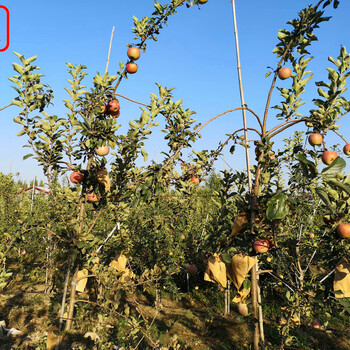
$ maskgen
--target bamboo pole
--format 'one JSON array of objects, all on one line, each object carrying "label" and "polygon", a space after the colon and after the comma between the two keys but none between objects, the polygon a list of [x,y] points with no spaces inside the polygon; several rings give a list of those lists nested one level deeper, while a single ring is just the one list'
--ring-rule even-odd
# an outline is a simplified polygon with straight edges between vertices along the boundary
[{"label": "bamboo pole", "polygon": [[76,269],[72,279],[71,286],[70,298],[67,315],[67,321],[65,326],[65,330],[68,331],[71,329],[74,311],[74,307],[76,296],[77,277],[79,268],[77,266]]},{"label": "bamboo pole", "polygon": [[107,60],[105,74],[106,72],[107,74],[109,65],[110,57],[111,50],[113,38],[115,26],[113,26],[111,34],[110,42],[109,47],[108,55]]},{"label": "bamboo pole", "polygon": [[31,200],[31,211],[33,210],[33,206],[35,193],[35,188],[36,176],[35,179],[33,181],[32,193]]},{"label": "bamboo pole", "polygon": [[[242,112],[244,128],[244,134],[246,146],[248,146],[248,137],[247,120],[246,115],[244,94],[241,70],[240,56],[239,45],[237,25],[236,15],[235,2],[236,1],[232,0],[233,15],[234,25],[234,29],[236,48],[237,67],[239,83],[240,94],[241,100]],[[252,193],[252,183],[250,167],[250,161],[249,148],[245,146],[246,161],[246,165],[247,169],[249,192]]]},{"label": "bamboo pole", "polygon": [[[63,318],[66,300],[67,290],[68,288],[69,278],[71,270],[71,259],[69,259],[67,272],[66,275],[64,286],[64,290],[62,298],[62,302],[60,314],[59,323],[59,332],[61,332],[63,323]],[[56,344],[55,349],[56,350],[60,349],[59,348],[60,340],[60,335],[58,335]]]},{"label": "bamboo pole", "polygon": [[[237,67],[241,101],[244,130],[244,134],[246,147],[245,148],[247,173],[248,177],[248,182],[249,190],[251,201],[251,208],[252,206],[252,198],[253,194],[252,189],[252,184],[250,164],[250,158],[248,144],[248,132],[246,115],[244,94],[241,70],[240,56],[238,34],[236,13],[235,4],[235,0],[232,0],[233,19],[234,25],[234,29],[236,49]],[[260,321],[260,316],[262,316],[262,312],[263,311],[259,312],[259,305],[258,301],[259,297],[258,274],[258,268],[252,268],[251,276],[252,288],[251,286],[252,296],[252,301],[254,321],[254,350],[259,350],[259,343],[260,337],[263,341],[264,337],[259,330],[259,325],[263,322],[262,318]],[[260,329],[264,329],[261,326]]]}]

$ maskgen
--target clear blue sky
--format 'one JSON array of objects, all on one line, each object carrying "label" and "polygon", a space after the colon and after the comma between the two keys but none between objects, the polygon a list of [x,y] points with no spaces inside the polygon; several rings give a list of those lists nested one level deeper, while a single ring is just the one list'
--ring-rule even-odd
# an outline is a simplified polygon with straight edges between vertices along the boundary
[{"label": "clear blue sky", "polygon": [[[89,75],[85,83],[90,83],[95,71],[104,72],[112,26],[116,26],[109,70],[113,74],[118,68],[119,62],[126,60],[126,44],[133,42],[132,25],[132,15],[141,18],[153,13],[153,0],[118,1],[107,0],[99,2],[93,1],[2,0],[0,4],[7,6],[11,15],[11,44],[9,50],[0,53],[1,74],[0,79],[0,107],[8,104],[15,95],[8,78],[14,74],[11,63],[17,61],[17,57],[11,52],[16,51],[27,57],[38,55],[37,63],[45,76],[44,81],[53,88],[55,96],[53,113],[64,116],[65,110],[61,101],[67,97],[65,91],[67,76],[65,62],[87,65]],[[184,106],[197,112],[196,119],[202,123],[217,114],[240,105],[233,31],[232,6],[230,0],[209,0],[204,6],[187,9],[183,6],[162,31],[157,43],[151,42],[146,53],[139,60],[139,71],[121,84],[118,92],[139,101],[148,102],[150,92],[157,93],[156,82],[168,87],[176,87],[175,94],[176,99],[183,98]],[[236,0],[242,69],[246,104],[259,114],[263,113],[271,77],[265,78],[267,66],[276,67],[277,60],[272,51],[277,41],[278,29],[287,28],[286,21],[296,17],[299,10],[312,2],[302,0],[288,1],[274,0],[258,1]],[[328,55],[335,57],[339,54],[340,45],[345,45],[350,52],[350,39],[348,21],[350,10],[350,1],[342,0],[337,11],[330,7],[326,13],[334,17],[315,32],[319,40],[310,50],[315,57],[310,67],[314,72],[314,77],[309,85],[309,92],[305,96],[308,102],[305,111],[312,108],[311,100],[316,96],[313,82],[327,78]],[[42,179],[42,172],[33,160],[21,160],[28,150],[22,147],[26,139],[14,136],[21,129],[12,121],[18,111],[16,106],[0,112],[0,146],[3,150],[0,160],[0,171],[6,174],[10,172],[20,172],[22,179],[29,180],[36,176]],[[194,146],[197,150],[215,148],[220,140],[225,140],[225,135],[242,126],[241,112],[223,116],[202,131],[203,138]],[[122,106],[121,123],[127,124],[128,120],[139,117],[139,106],[121,99]],[[225,159],[233,168],[244,169],[243,153],[241,149],[232,156],[226,150]],[[161,143],[157,137],[146,145],[150,158],[154,158],[155,149],[160,150]],[[0,18],[0,43],[3,43],[3,29],[4,11]],[[326,142],[343,144],[341,140],[330,135]],[[350,126],[349,120],[343,120],[343,130],[349,134]],[[275,125],[275,110],[271,110],[269,126]],[[220,159],[215,167],[221,170],[224,166]],[[274,104],[280,100],[276,90]],[[276,148],[281,147],[280,138],[276,142]],[[249,126],[255,127],[255,121],[251,120]],[[288,86],[288,81],[279,84]],[[290,131],[282,135],[287,138]],[[299,130],[304,130],[300,124]]]}]

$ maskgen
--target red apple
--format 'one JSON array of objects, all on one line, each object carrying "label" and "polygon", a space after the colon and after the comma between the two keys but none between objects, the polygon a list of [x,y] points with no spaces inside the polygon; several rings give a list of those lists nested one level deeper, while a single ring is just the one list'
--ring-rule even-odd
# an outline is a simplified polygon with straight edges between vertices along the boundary
[{"label": "red apple", "polygon": [[107,105],[108,111],[109,113],[114,112],[115,112],[119,111],[120,107],[119,101],[116,99],[112,99],[114,100],[109,101]]},{"label": "red apple", "polygon": [[120,116],[120,108],[118,111],[114,112],[109,112],[109,115],[117,118],[118,117]]},{"label": "red apple", "polygon": [[270,244],[268,240],[264,239],[265,240],[259,240],[255,241],[253,245],[253,249],[258,253],[264,253],[268,251],[270,247]]},{"label": "red apple", "polygon": [[324,215],[323,218],[324,223],[328,225],[332,225],[336,223],[336,219],[335,221],[333,218],[332,219],[330,215]]},{"label": "red apple", "polygon": [[323,140],[323,136],[321,134],[317,133],[312,133],[314,134],[310,134],[308,140],[310,144],[310,145],[314,146],[317,145],[321,145]]},{"label": "red apple", "polygon": [[272,160],[276,159],[275,153],[272,151],[268,153],[269,158]]},{"label": "red apple", "polygon": [[193,275],[197,274],[198,271],[196,266],[194,265],[187,265],[186,270],[187,273],[191,275]]},{"label": "red apple", "polygon": [[283,67],[278,70],[278,77],[282,80],[284,80],[291,77],[292,73],[291,69],[288,67]]},{"label": "red apple", "polygon": [[239,302],[241,303],[238,303],[238,311],[241,315],[246,317],[247,315],[248,317],[249,313],[248,309],[247,304],[243,303]]},{"label": "red apple", "polygon": [[135,47],[129,47],[127,51],[127,56],[132,60],[136,60],[140,57],[141,53],[139,48]]},{"label": "red apple", "polygon": [[328,165],[332,164],[334,160],[338,157],[337,153],[334,151],[324,151],[322,155],[322,162],[327,165]]},{"label": "red apple", "polygon": [[300,323],[301,325],[300,318],[295,312],[291,318],[292,323],[296,325],[300,325]]},{"label": "red apple", "polygon": [[191,182],[193,182],[197,185],[199,185],[200,181],[198,177],[197,176],[193,176],[191,179]]},{"label": "red apple", "polygon": [[350,223],[342,223],[338,225],[337,229],[338,235],[342,238],[350,238]]},{"label": "red apple", "polygon": [[313,320],[312,325],[313,328],[316,329],[320,329],[321,327],[321,325],[319,321],[317,320]]},{"label": "red apple", "polygon": [[279,318],[279,325],[282,326],[286,325],[288,321],[287,320],[286,318],[282,316],[282,317]]},{"label": "red apple", "polygon": [[350,144],[346,144],[343,149],[343,151],[346,155],[350,155]]},{"label": "red apple", "polygon": [[87,195],[87,199],[91,202],[97,202],[99,201],[99,197],[97,197],[95,193],[92,192]]},{"label": "red apple", "polygon": [[136,63],[128,63],[126,66],[126,70],[129,74],[133,74],[137,72],[138,68],[138,67]]},{"label": "red apple", "polygon": [[100,114],[103,114],[107,112],[108,110],[107,104],[103,104],[105,105],[102,105],[100,110]]},{"label": "red apple", "polygon": [[78,172],[74,172],[70,174],[70,181],[75,184],[81,183],[83,181],[84,177],[84,175],[82,173]]},{"label": "red apple", "polygon": [[100,156],[104,156],[108,154],[110,150],[109,146],[107,145],[103,145],[105,146],[97,147],[95,149],[95,153]]}]

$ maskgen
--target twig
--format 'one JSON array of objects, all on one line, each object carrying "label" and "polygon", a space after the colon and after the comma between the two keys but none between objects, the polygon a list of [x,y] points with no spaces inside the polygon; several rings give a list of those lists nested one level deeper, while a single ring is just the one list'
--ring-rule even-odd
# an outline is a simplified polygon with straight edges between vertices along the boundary
[{"label": "twig", "polygon": [[[291,126],[303,121],[307,121],[309,119],[307,118],[302,118],[300,119],[296,119],[290,120],[280,124],[273,128],[269,130],[266,134],[266,136],[268,136],[271,138],[280,132],[286,129]],[[277,131],[270,136],[269,136],[273,131]],[[277,129],[281,128],[283,129],[279,130]],[[286,127],[282,128],[283,126],[285,126]],[[291,124],[289,125],[286,124]]]},{"label": "twig", "polygon": [[294,293],[295,291],[292,287],[281,278],[272,272],[268,272],[269,274],[277,279],[278,279]]},{"label": "twig", "polygon": [[113,234],[116,229],[118,228],[118,231],[120,227],[120,223],[118,222],[109,234],[104,241],[98,248],[96,251],[97,254],[100,251],[104,245],[110,238]]},{"label": "twig", "polygon": [[90,226],[87,232],[79,236],[84,237],[85,237],[89,235],[94,227],[100,216],[103,211],[103,209],[102,207],[99,211],[99,212],[95,218],[93,222]]},{"label": "twig", "polygon": [[132,102],[145,106],[150,108],[150,105],[144,104],[146,103],[139,102],[135,100],[129,98],[123,95],[116,93],[115,94],[115,95],[123,98]]},{"label": "twig", "polygon": [[346,144],[350,144],[349,143],[338,131],[334,130],[331,130],[338,135]]},{"label": "twig", "polygon": [[324,278],[319,281],[319,283],[321,283],[328,278],[331,274],[335,272],[335,269],[334,269],[329,273],[324,277]]},{"label": "twig", "polygon": [[13,105],[11,102],[10,104],[4,107],[0,108],[0,112],[1,111]]},{"label": "twig", "polygon": [[247,107],[236,107],[238,108],[231,109],[223,112],[215,116],[210,119],[200,127],[196,130],[196,134],[197,133],[202,129],[208,124],[212,121],[216,119],[221,116],[226,114],[232,112],[245,109],[252,113],[257,119],[261,128],[262,128],[262,124],[258,115],[253,111]]}]

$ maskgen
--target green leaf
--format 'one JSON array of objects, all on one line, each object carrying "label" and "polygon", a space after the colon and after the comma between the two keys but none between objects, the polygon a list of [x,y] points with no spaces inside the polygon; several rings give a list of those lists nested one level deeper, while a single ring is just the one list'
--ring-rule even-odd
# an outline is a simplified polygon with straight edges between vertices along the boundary
[{"label": "green leaf", "polygon": [[35,56],[29,58],[24,61],[24,65],[26,66],[29,65],[29,64],[37,59],[37,58],[36,54]]},{"label": "green leaf", "polygon": [[11,102],[12,104],[17,106],[21,108],[23,108],[23,105],[21,101],[16,100],[12,100]]},{"label": "green leaf", "polygon": [[22,66],[16,63],[12,63],[14,70],[16,71],[21,75],[23,75],[24,71],[23,73],[23,69]]},{"label": "green leaf", "polygon": [[327,193],[321,188],[316,188],[316,192],[320,198],[325,204],[332,213],[335,213],[335,206],[333,205],[332,204]]},{"label": "green leaf", "polygon": [[20,116],[18,116],[13,119],[15,123],[17,123],[23,125],[24,123],[24,122]]},{"label": "green leaf", "polygon": [[350,196],[350,186],[348,186],[340,182],[333,179],[329,179],[328,182],[328,183],[332,184],[336,187],[345,192]]},{"label": "green leaf", "polygon": [[28,158],[33,156],[33,154],[28,154],[24,156],[23,159],[24,160]]},{"label": "green leaf", "polygon": [[325,178],[334,178],[338,175],[337,174],[342,172],[346,166],[346,163],[344,159],[340,157],[337,157],[333,162],[332,164],[322,170],[321,175],[322,176]]},{"label": "green leaf", "polygon": [[[297,154],[296,157],[299,161],[303,167],[303,170],[305,170],[305,166],[306,166],[310,173],[309,175],[311,178],[315,178],[317,174],[317,170],[316,166],[312,161],[308,160],[304,154],[300,153],[301,154]],[[306,175],[305,172],[304,175]]]},{"label": "green leaf", "polygon": [[283,219],[289,212],[288,197],[287,195],[283,193],[279,193],[271,198],[268,203],[268,206],[266,211],[266,215],[269,221],[270,220],[274,220]]},{"label": "green leaf", "polygon": [[20,131],[20,132],[15,135],[18,136],[22,136],[26,134],[27,133],[23,130]]},{"label": "green leaf", "polygon": [[230,254],[223,252],[225,253],[221,253],[221,257],[224,262],[226,265],[230,265],[231,261],[231,257]]},{"label": "green leaf", "polygon": [[145,149],[141,149],[141,153],[144,158],[144,161],[147,161],[148,157],[148,155]]}]

